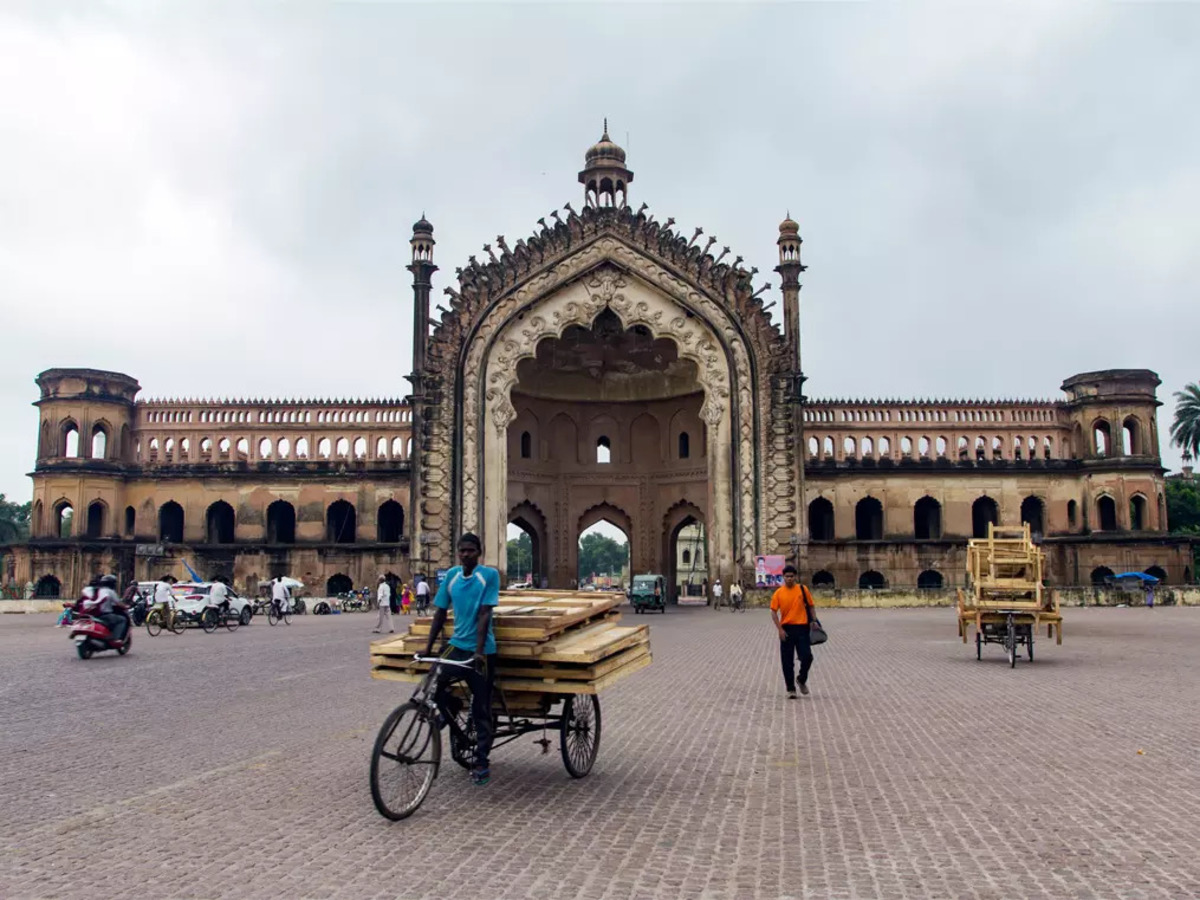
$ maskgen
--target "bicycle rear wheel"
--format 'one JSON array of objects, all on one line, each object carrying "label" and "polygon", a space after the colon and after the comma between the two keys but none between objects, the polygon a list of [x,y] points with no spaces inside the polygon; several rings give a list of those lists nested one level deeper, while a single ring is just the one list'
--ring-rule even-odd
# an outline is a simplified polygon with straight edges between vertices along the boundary
[{"label": "bicycle rear wheel", "polygon": [[219,625],[218,615],[215,609],[208,607],[201,613],[201,626],[205,632],[209,634],[215,632]]},{"label": "bicycle rear wheel", "polygon": [[279,616],[276,610],[272,607],[268,612],[268,621],[269,625],[273,626],[277,624],[279,620]]},{"label": "bicycle rear wheel", "polygon": [[172,632],[178,635],[184,633],[187,627],[187,621],[184,615],[178,612],[175,612],[168,615],[168,619]]},{"label": "bicycle rear wheel", "polygon": [[284,610],[282,613],[282,618],[285,624],[290,626],[292,615],[291,610]]},{"label": "bicycle rear wheel", "polygon": [[370,768],[370,783],[373,802],[381,815],[394,821],[406,818],[417,810],[429,792],[440,765],[441,749],[440,730],[431,722],[428,709],[410,700],[390,713],[379,732],[373,749]]}]

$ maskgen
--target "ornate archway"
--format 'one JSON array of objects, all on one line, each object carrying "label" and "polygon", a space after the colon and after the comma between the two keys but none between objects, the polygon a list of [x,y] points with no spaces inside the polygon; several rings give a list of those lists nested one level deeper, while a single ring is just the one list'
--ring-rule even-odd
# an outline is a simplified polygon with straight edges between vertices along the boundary
[{"label": "ornate archway", "polygon": [[[753,440],[738,441],[741,430],[734,427],[734,378],[728,361],[747,357],[745,346],[720,338],[703,313],[717,315],[714,303],[696,292],[680,289],[681,300],[646,279],[647,262],[610,237],[597,242],[591,249],[578,253],[577,265],[589,264],[572,282],[556,285],[521,308],[511,307],[508,320],[483,339],[483,328],[468,352],[466,372],[480,372],[478,382],[464,384],[462,460],[462,528],[482,532],[487,558],[502,557],[508,517],[508,426],[518,415],[511,399],[519,361],[535,356],[538,343],[546,338],[560,338],[571,325],[586,328],[606,309],[615,315],[624,329],[640,326],[656,339],[671,339],[680,357],[693,363],[703,400],[699,415],[706,428],[709,547],[715,566],[730,576],[742,553],[748,559],[758,541],[753,490],[740,493],[738,473],[743,468],[751,486],[755,481]],[[657,555],[659,547],[632,538],[634,558]],[[748,420],[745,435],[752,438],[752,424]],[[734,499],[741,497],[742,506],[736,510]]]},{"label": "ornate archway", "polygon": [[[508,522],[517,526],[530,537],[531,549],[532,571],[519,574],[532,576],[534,587],[540,587],[544,578],[548,577],[549,569],[547,557],[548,544],[546,520],[540,509],[534,504],[526,500],[511,508],[508,517]],[[507,551],[504,559],[507,563]],[[511,576],[515,573],[507,573]]]}]

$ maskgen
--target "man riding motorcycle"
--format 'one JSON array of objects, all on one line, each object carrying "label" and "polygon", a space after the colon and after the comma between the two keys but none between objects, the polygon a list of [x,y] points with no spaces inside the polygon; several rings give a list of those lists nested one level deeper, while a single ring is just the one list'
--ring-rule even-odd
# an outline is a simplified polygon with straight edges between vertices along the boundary
[{"label": "man riding motorcycle", "polygon": [[120,603],[120,598],[116,592],[117,578],[109,573],[100,577],[94,584],[94,593],[83,600],[83,611],[103,623],[117,640],[123,639],[126,632],[127,618],[119,612],[116,605]]}]

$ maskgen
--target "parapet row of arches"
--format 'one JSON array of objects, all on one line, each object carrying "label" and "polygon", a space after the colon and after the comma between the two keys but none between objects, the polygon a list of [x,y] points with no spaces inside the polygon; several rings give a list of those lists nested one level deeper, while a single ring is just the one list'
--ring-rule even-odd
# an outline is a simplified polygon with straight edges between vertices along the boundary
[{"label": "parapet row of arches", "polygon": [[[1134,494],[1129,500],[1127,517],[1123,523],[1118,515],[1117,501],[1109,493],[1100,493],[1094,498],[1095,514],[1092,520],[1092,530],[1115,531],[1125,528],[1134,531],[1149,530],[1149,500],[1141,493]],[[919,540],[935,540],[944,537],[942,504],[933,497],[925,496],[916,501],[912,509],[912,537]],[[885,540],[885,508],[878,498],[867,496],[858,501],[855,507],[855,540]],[[808,506],[809,540],[817,542],[836,540],[837,531],[834,505],[827,497],[817,497]],[[1000,508],[995,498],[983,495],[972,502],[971,537],[986,538],[989,523],[1000,525]],[[1043,499],[1034,494],[1023,498],[1020,508],[1020,524],[1029,523],[1031,534],[1042,535],[1046,530],[1046,505]],[[1066,507],[1068,526],[1072,529],[1079,528],[1079,509],[1076,500],[1068,500]],[[1165,499],[1159,494],[1159,522],[1165,522]]]},{"label": "parapet row of arches", "polygon": [[[101,499],[88,504],[83,529],[76,528],[74,510],[69,501],[61,500],[53,506],[51,522],[43,522],[44,510],[39,500],[33,510],[33,529],[36,536],[102,538],[117,533],[117,523],[110,520],[109,506]],[[354,504],[346,500],[337,500],[327,506],[324,514],[325,542],[351,545],[360,539],[357,510]],[[280,499],[272,502],[265,509],[265,542],[269,544],[292,544],[296,542],[297,509],[290,502]],[[219,499],[208,506],[205,512],[204,542],[212,544],[232,544],[236,542],[237,517],[233,505]],[[399,502],[386,499],[376,510],[374,540],[380,543],[399,543],[405,534],[405,510]],[[185,513],[181,504],[171,500],[158,507],[155,527],[158,540],[171,543],[184,543]],[[137,512],[133,506],[126,506],[120,532],[127,539],[139,534]]]},{"label": "parapet row of arches", "polygon": [[[998,435],[954,436],[903,435],[893,444],[893,438],[885,435],[855,437],[847,435],[839,440],[830,435],[811,435],[807,442],[808,459],[823,460],[917,458],[921,459],[948,458],[951,452],[960,460],[1006,459],[1011,460],[1057,458],[1055,440],[1052,436],[1016,435],[1010,439]],[[1058,446],[1060,455],[1065,448]]]},{"label": "parapet row of arches", "polygon": [[1040,422],[1053,423],[1056,418],[1054,410],[1025,408],[1008,410],[986,409],[958,409],[954,410],[932,409],[831,409],[815,407],[807,407],[804,412],[804,422],[1014,422]]},{"label": "parapet row of arches", "polygon": [[229,424],[246,423],[298,424],[321,423],[411,423],[411,408],[405,407],[392,409],[374,410],[344,410],[326,409],[317,411],[300,409],[264,409],[256,411],[244,409],[166,410],[144,410],[144,422],[158,424],[187,424],[192,422]]},{"label": "parapet row of arches", "polygon": [[366,436],[323,437],[312,441],[307,437],[216,437],[202,436],[195,438],[158,435],[138,439],[135,445],[134,456],[137,461],[165,463],[204,462],[226,460],[241,460],[254,462],[276,460],[340,459],[345,460],[402,460],[411,458],[412,438],[406,435],[390,437],[379,436],[372,441]]}]

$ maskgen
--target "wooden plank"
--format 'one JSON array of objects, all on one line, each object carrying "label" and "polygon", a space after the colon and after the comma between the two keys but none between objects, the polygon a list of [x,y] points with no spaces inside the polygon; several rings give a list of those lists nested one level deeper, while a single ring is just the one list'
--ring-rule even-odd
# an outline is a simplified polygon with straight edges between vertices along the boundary
[{"label": "wooden plank", "polygon": [[[554,694],[594,694],[652,663],[652,655],[647,653],[593,681],[560,681],[549,683],[537,679],[511,678],[499,674],[497,681],[507,696],[508,692]],[[425,677],[423,673],[406,671],[388,667],[376,667],[371,669],[371,678],[415,684]]]},{"label": "wooden plank", "polygon": [[[544,665],[518,660],[500,660],[497,672],[498,678],[528,678],[553,681],[562,680],[589,681],[597,679],[635,659],[650,652],[649,640],[644,638],[641,642],[591,665],[548,664]],[[429,670],[430,664],[418,663],[398,657],[372,656],[370,661],[374,666],[412,672],[424,672]]]},{"label": "wooden plank", "polygon": [[636,626],[617,626],[589,636],[586,641],[569,644],[564,646],[555,641],[547,642],[543,651],[538,654],[537,659],[544,662],[557,662],[592,663],[601,660],[614,653],[643,641],[649,641],[649,625],[638,625]]}]

